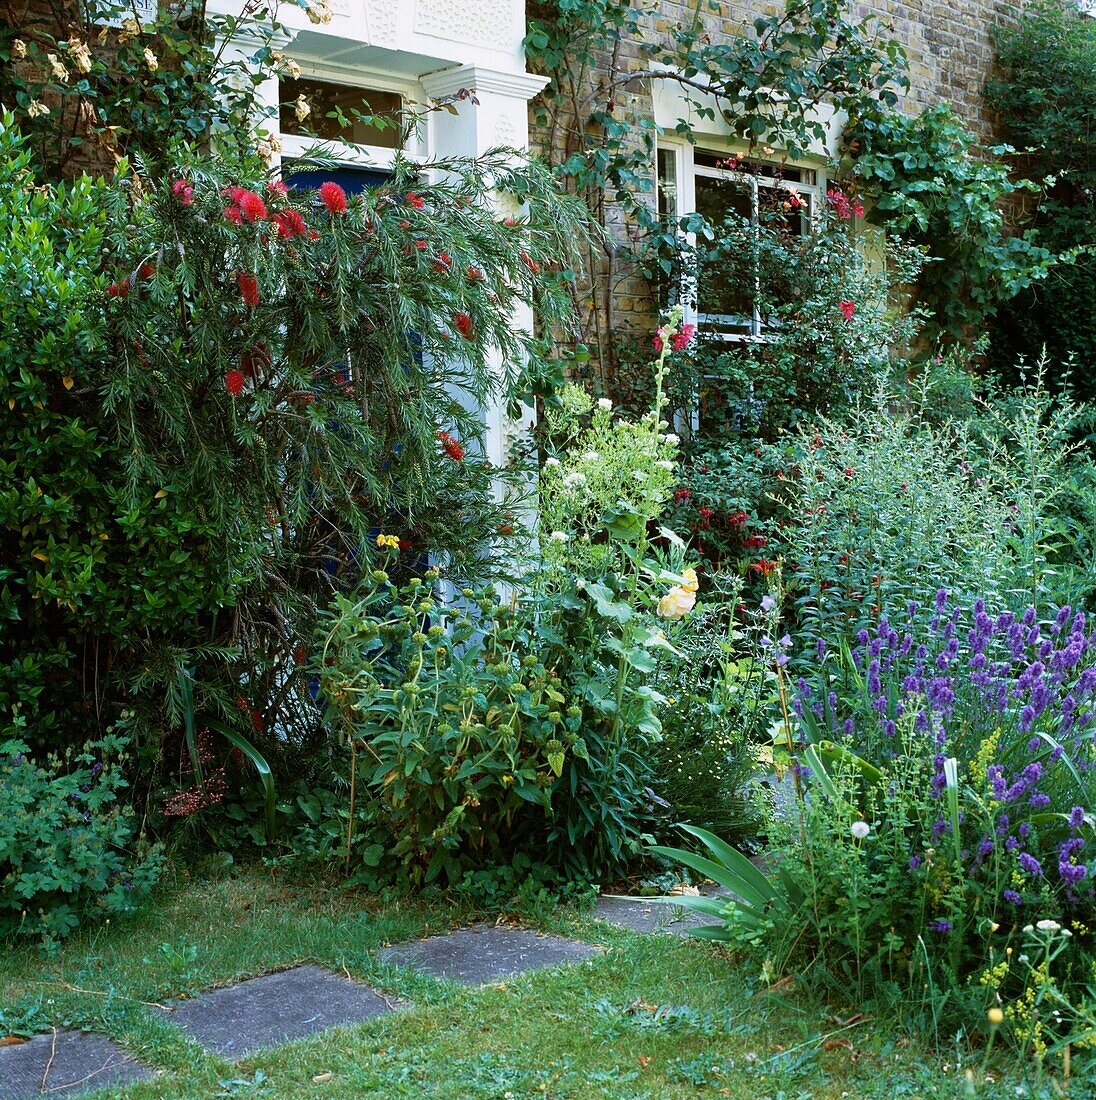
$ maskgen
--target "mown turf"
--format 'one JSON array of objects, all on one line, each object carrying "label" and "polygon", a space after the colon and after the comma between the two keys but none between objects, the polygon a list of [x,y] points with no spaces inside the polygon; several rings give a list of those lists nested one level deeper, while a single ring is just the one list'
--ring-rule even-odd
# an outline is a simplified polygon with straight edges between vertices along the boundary
[{"label": "mown turf", "polygon": [[[821,1098],[1007,1097],[1040,1095],[1042,1090],[992,1062],[986,1073],[980,1052],[964,1050],[948,1061],[873,1019],[844,1024],[838,1014],[791,990],[764,993],[726,953],[697,941],[632,934],[564,909],[533,924],[606,946],[606,953],[578,966],[534,973],[474,990],[379,963],[374,948],[471,921],[471,911],[410,900],[378,905],[373,899],[327,886],[305,886],[269,872],[243,869],[205,882],[184,877],[162,889],[140,915],[76,937],[50,959],[26,946],[0,960],[0,1029],[31,1031],[53,1026],[80,1026],[106,1032],[159,1073],[154,1081],[94,1094],[136,1100],[221,1097],[357,1100],[362,1097],[498,1098],[654,1100],[723,1095],[744,1100]],[[412,1002],[411,1008],[350,1028],[340,1028],[230,1063],[204,1052],[182,1034],[156,1006],[172,998],[303,962],[315,962]]]}]

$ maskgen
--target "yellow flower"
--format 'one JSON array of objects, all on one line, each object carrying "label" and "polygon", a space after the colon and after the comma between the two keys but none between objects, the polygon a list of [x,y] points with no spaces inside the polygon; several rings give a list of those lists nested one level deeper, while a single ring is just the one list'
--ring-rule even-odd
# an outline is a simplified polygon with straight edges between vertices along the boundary
[{"label": "yellow flower", "polygon": [[686,582],[682,587],[688,592],[698,592],[699,584],[696,571],[692,568],[687,568],[682,571],[682,576]]},{"label": "yellow flower", "polygon": [[690,590],[681,586],[674,586],[658,601],[657,613],[660,617],[671,620],[681,619],[694,608],[696,600],[695,590]]},{"label": "yellow flower", "polygon": [[996,1006],[989,1009],[987,1013],[988,1022],[993,1026],[999,1026],[1004,1021],[1004,1015],[1002,1009]]},{"label": "yellow flower", "polygon": [[501,778],[502,784],[509,784],[515,782],[515,776],[508,774],[504,774]]},{"label": "yellow flower", "polygon": [[151,72],[156,72],[159,66],[157,58],[153,51],[147,47],[143,51],[143,55],[146,65]]},{"label": "yellow flower", "polygon": [[380,548],[394,549],[398,550],[400,541],[398,536],[383,533],[376,536],[376,545]]}]

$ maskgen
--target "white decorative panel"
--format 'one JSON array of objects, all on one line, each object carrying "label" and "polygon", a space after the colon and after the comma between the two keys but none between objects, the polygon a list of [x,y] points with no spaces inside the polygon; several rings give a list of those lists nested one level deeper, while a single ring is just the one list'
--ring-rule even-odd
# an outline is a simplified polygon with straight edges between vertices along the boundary
[{"label": "white decorative panel", "polygon": [[513,27],[512,8],[508,0],[418,0],[415,25],[417,32],[437,37],[509,51],[515,49],[520,35],[516,35]]},{"label": "white decorative panel", "polygon": [[367,27],[367,40],[374,45],[389,48],[395,48],[398,36],[398,4],[392,0],[365,0]]},{"label": "white decorative panel", "polygon": [[505,114],[501,114],[496,120],[493,132],[493,143],[501,146],[516,147],[520,140],[515,123]]}]

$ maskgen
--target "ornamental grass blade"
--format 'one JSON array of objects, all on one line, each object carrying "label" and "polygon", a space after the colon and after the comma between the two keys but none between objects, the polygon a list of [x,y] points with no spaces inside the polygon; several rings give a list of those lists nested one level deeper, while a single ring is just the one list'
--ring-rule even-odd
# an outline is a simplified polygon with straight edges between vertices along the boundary
[{"label": "ornamental grass blade", "polygon": [[715,857],[738,876],[739,880],[749,883],[755,893],[769,901],[776,900],[778,893],[768,878],[752,864],[748,858],[710,831],[699,827],[683,824],[682,830],[698,839],[707,846]]},{"label": "ornamental grass blade", "polygon": [[824,758],[831,764],[838,762],[846,763],[852,766],[869,784],[874,785],[882,780],[883,774],[879,769],[846,747],[828,740],[820,742],[817,747],[820,757]]},{"label": "ornamental grass blade", "polygon": [[822,760],[816,745],[810,745],[804,750],[803,755],[811,774],[811,779],[817,783],[832,802],[839,803],[844,801],[832,780]]},{"label": "ornamental grass blade", "polygon": [[204,790],[204,774],[197,739],[192,675],[190,670],[180,665],[176,665],[176,674],[185,741],[198,787]]},{"label": "ornamental grass blade", "polygon": [[208,725],[219,733],[250,760],[257,772],[264,791],[265,811],[265,831],[268,842],[273,842],[276,832],[276,801],[275,786],[272,771],[264,756],[245,738],[230,728],[211,720]]}]

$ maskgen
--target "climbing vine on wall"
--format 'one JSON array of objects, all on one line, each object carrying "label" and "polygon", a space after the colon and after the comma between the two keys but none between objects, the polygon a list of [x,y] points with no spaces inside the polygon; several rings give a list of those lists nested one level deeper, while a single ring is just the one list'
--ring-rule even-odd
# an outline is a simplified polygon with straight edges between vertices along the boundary
[{"label": "climbing vine on wall", "polygon": [[[555,170],[573,192],[582,196],[606,232],[590,248],[587,266],[589,286],[576,291],[588,342],[599,347],[600,384],[608,389],[619,358],[614,297],[619,283],[638,272],[650,279],[671,274],[678,227],[660,220],[653,200],[655,120],[630,108],[631,94],[656,82],[672,82],[684,92],[694,119],[714,121],[718,109],[733,136],[752,150],[769,145],[794,158],[826,136],[820,103],[849,111],[863,110],[867,103],[893,106],[906,83],[904,51],[875,19],[851,19],[839,0],[789,0],[782,11],[757,18],[735,37],[711,34],[707,17],[720,15],[724,6],[711,0],[696,0],[689,17],[659,31],[657,10],[638,7],[625,0],[548,0],[531,6],[526,48],[531,66],[553,79],[535,106],[534,120]],[[678,135],[695,141],[694,125],[682,117],[675,128]]]}]

